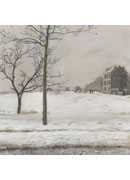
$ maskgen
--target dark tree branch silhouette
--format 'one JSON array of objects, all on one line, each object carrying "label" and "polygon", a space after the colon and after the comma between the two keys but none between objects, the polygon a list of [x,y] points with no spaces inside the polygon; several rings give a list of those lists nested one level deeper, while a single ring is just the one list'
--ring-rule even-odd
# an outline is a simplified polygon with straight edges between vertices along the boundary
[{"label": "dark tree branch silhouette", "polygon": [[47,83],[48,79],[47,76],[47,72],[49,60],[50,52],[52,49],[51,45],[52,43],[52,42],[61,40],[68,34],[78,35],[80,32],[84,32],[89,31],[94,27],[90,25],[88,26],[70,26],[46,25],[42,25],[36,26],[30,25],[26,27],[28,31],[29,29],[28,33],[26,30],[24,37],[20,39],[21,38],[17,38],[16,40],[21,42],[21,41],[27,44],[34,44],[39,46],[41,50],[41,57],[43,64],[43,85],[42,83],[43,89],[43,116],[42,121],[45,126],[47,123]]},{"label": "dark tree branch silhouette", "polygon": [[[4,75],[5,79],[6,79],[9,81],[11,85],[11,89],[16,93],[18,102],[17,111],[18,114],[21,113],[22,97],[25,92],[30,92],[35,90],[40,87],[41,87],[41,84],[38,83],[38,80],[41,76],[42,61],[40,60],[39,62],[38,59],[36,64],[35,62],[36,60],[32,58],[29,54],[32,54],[34,50],[36,49],[32,48],[25,50],[23,50],[23,47],[19,45],[15,44],[16,45],[12,48],[3,49],[5,50],[2,52],[1,59],[0,72]],[[32,73],[28,74],[27,71],[22,69],[22,65],[24,64],[26,65],[27,58],[30,58],[30,56],[33,64],[32,67]]]}]

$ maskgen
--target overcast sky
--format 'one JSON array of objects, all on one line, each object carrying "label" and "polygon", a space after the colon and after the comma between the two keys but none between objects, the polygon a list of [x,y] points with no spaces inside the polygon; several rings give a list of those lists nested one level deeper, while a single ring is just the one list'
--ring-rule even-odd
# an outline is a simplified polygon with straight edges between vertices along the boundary
[{"label": "overcast sky", "polygon": [[102,74],[105,69],[106,68],[112,65],[124,65],[129,73],[130,71],[130,26],[96,26],[96,29],[91,31],[91,32],[82,33],[77,37],[73,37],[69,38],[69,36],[63,43],[62,41],[61,52],[59,52],[63,55],[64,63],[64,70],[65,78],[69,80],[69,84],[72,85],[84,85],[92,81],[97,77]]},{"label": "overcast sky", "polygon": [[[59,64],[58,68],[61,68],[64,73],[65,80],[68,80],[68,84],[72,86],[78,85],[82,85],[83,86],[94,80],[94,79],[102,74],[106,68],[112,65],[124,65],[129,73],[130,71],[130,26],[95,26],[96,28],[90,32],[85,32],[80,34],[76,36],[72,35],[67,36],[64,40],[58,43],[57,46],[56,55],[61,57],[63,61]],[[7,85],[4,81],[0,81],[1,86],[0,87],[0,91],[8,90],[8,86]],[[21,26],[17,27],[12,27],[14,34],[18,29],[22,29],[22,27]]]}]

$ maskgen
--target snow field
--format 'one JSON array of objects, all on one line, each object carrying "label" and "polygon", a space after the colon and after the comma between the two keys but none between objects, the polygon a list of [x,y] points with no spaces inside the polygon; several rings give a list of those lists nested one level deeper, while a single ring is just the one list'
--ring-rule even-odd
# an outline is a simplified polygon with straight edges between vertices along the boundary
[{"label": "snow field", "polygon": [[129,148],[130,144],[130,96],[120,96],[103,94],[99,93],[91,94],[74,93],[72,92],[56,94],[50,93],[48,95],[48,126],[43,126],[41,121],[42,117],[42,93],[36,92],[38,93],[31,93],[25,94],[23,98],[22,111],[21,115],[16,115],[17,100],[14,94],[0,95],[0,149],[13,148],[25,148],[32,147],[36,148],[52,146],[118,146],[125,147]]}]

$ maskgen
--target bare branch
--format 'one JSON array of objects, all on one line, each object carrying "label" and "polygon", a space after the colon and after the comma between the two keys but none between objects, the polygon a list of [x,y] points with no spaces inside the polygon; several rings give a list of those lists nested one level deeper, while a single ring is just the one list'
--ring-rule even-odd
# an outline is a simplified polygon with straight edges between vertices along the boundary
[{"label": "bare branch", "polygon": [[[28,55],[29,57],[29,53],[30,53],[35,49],[33,48],[29,48],[25,50],[20,46],[15,46],[14,48],[10,48],[3,51],[3,53],[1,57],[2,62],[0,68],[0,72],[3,73],[3,74],[7,80],[9,80],[12,86],[12,88],[17,94],[21,94],[25,92],[25,90],[28,90],[28,92],[38,88],[37,83],[37,79],[42,76],[41,75],[40,72],[42,61],[41,61],[33,66],[34,73],[31,73],[33,74],[29,76],[26,71],[21,70],[21,66],[19,69],[19,66]],[[35,59],[32,58],[33,62]],[[30,84],[33,83],[35,84]],[[18,75],[19,73],[19,77]]]}]

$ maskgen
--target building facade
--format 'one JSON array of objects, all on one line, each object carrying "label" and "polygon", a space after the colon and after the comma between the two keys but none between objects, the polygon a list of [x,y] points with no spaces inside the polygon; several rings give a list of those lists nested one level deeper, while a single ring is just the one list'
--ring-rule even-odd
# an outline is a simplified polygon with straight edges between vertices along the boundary
[{"label": "building facade", "polygon": [[113,66],[111,67],[106,69],[104,74],[103,75],[103,91],[104,93],[113,94],[118,94],[122,95],[123,94],[127,94],[127,87],[124,87],[124,88],[121,92],[120,87],[120,83],[117,79],[117,76],[115,79],[115,74],[114,72],[115,66]]},{"label": "building facade", "polygon": [[104,74],[103,75],[103,92],[106,93],[111,93],[111,91],[112,85],[111,87],[112,83],[111,81],[112,79],[111,74],[112,76],[112,71],[114,67],[111,67],[106,69]]}]

